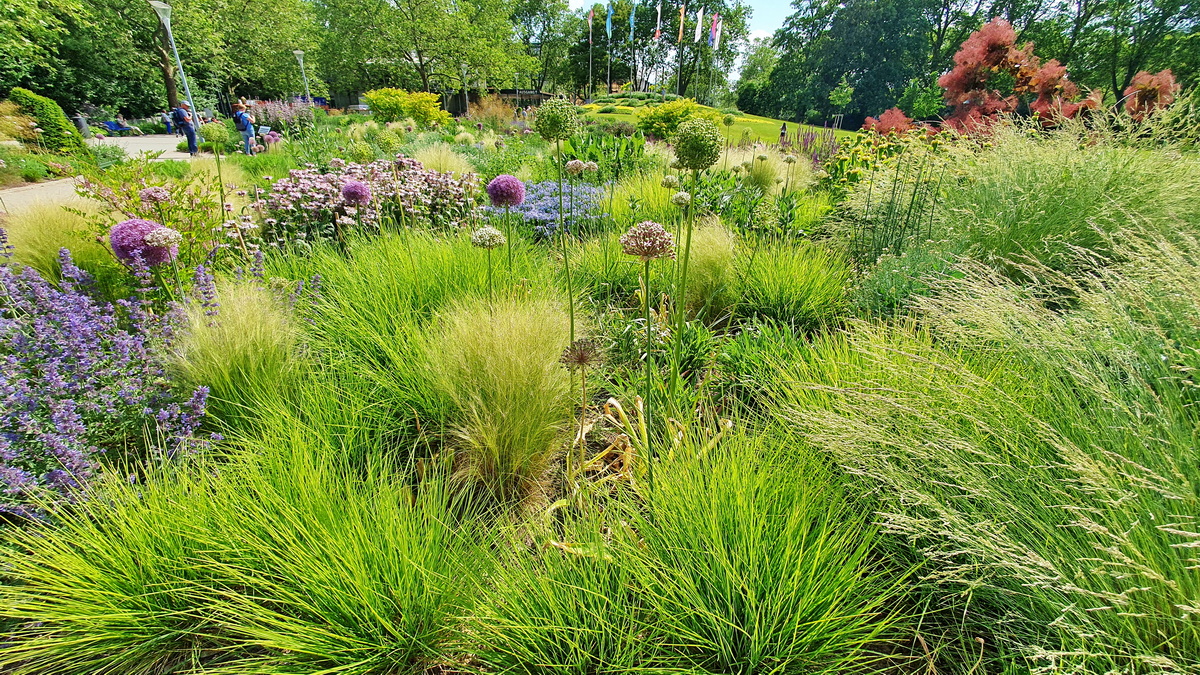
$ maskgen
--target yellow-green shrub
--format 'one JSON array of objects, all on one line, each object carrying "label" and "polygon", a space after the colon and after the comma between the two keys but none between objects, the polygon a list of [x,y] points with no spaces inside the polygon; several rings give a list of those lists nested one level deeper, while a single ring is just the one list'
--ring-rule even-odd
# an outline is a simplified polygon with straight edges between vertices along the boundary
[{"label": "yellow-green shrub", "polygon": [[383,88],[370,91],[363,95],[376,119],[381,122],[399,121],[409,117],[422,126],[429,126],[433,124],[445,124],[451,120],[450,114],[440,108],[440,95],[426,92],[409,92],[403,89]]}]

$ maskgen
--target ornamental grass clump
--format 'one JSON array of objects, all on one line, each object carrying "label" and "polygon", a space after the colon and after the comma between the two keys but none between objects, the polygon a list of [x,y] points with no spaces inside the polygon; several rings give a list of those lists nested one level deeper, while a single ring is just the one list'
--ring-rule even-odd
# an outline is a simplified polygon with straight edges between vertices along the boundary
[{"label": "ornamental grass clump", "polygon": [[1200,245],[1191,234],[1178,244],[1124,230],[1116,253],[1125,261],[1098,270],[1082,283],[1037,262],[1025,263],[1020,286],[984,263],[965,262],[936,284],[932,297],[914,300],[920,325],[855,324],[845,333],[823,337],[777,365],[776,406],[813,447],[825,448],[833,461],[853,473],[878,505],[876,520],[926,558],[925,573],[916,589],[948,609],[942,620],[959,632],[987,636],[1005,657],[983,665],[992,671],[1021,660],[1029,668],[1071,672],[1191,673],[1200,669],[1200,628],[1193,610],[1200,593],[1196,551],[1200,533],[1196,446],[1200,320]]},{"label": "ornamental grass clump", "polygon": [[491,302],[462,301],[442,312],[429,336],[428,358],[432,385],[454,404],[448,441],[454,452],[454,479],[459,486],[494,503],[513,505],[540,493],[558,446],[556,439],[571,418],[567,398],[569,378],[557,361],[569,341],[569,321],[556,302],[541,297],[504,297]]}]

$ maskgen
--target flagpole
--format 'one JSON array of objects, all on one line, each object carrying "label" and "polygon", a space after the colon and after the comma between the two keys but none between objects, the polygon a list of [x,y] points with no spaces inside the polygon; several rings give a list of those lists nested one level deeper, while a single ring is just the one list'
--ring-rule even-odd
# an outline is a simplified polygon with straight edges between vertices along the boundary
[{"label": "flagpole", "polygon": [[686,3],[680,7],[679,17],[680,15],[680,24],[677,45],[677,56],[678,60],[677,73],[677,96],[683,96],[682,85],[683,51],[682,43],[686,20]]}]

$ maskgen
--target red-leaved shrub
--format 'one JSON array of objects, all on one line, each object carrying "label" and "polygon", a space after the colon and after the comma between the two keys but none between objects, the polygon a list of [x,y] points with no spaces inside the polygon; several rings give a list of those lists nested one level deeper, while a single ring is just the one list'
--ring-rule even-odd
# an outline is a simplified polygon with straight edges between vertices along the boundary
[{"label": "red-leaved shrub", "polygon": [[1146,71],[1140,71],[1133,78],[1129,87],[1124,90],[1125,102],[1126,109],[1133,119],[1140,121],[1148,114],[1156,110],[1169,105],[1174,101],[1175,95],[1180,89],[1170,69],[1166,69],[1156,74],[1152,74]]},{"label": "red-leaved shrub", "polygon": [[[1031,42],[1018,49],[1016,45],[1016,32],[1007,20],[995,18],[967,38],[954,56],[954,68],[939,78],[938,84],[945,89],[944,99],[954,110],[945,123],[958,130],[973,131],[993,121],[1001,114],[1017,111],[1022,101],[1048,125],[1056,124],[1059,119],[1073,117],[1082,110],[1098,105],[1098,99],[1093,97],[1074,103],[1079,94],[1079,88],[1068,79],[1066,68],[1053,59],[1043,64],[1033,52],[1034,47]],[[999,73],[1007,73],[1013,80],[1012,91],[1006,94],[988,87],[989,81]]]},{"label": "red-leaved shrub", "polygon": [[886,135],[890,133],[902,134],[910,131],[913,127],[912,121],[899,107],[894,107],[884,112],[878,119],[871,117],[867,117],[862,128],[866,130],[872,130],[882,135]]}]

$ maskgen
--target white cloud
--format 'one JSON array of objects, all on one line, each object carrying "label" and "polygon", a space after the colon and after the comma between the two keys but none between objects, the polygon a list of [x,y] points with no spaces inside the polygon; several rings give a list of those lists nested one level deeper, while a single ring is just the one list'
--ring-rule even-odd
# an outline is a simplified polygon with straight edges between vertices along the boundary
[{"label": "white cloud", "polygon": [[760,38],[769,38],[774,34],[770,31],[758,29],[760,30],[751,30],[748,37],[751,42]]}]

